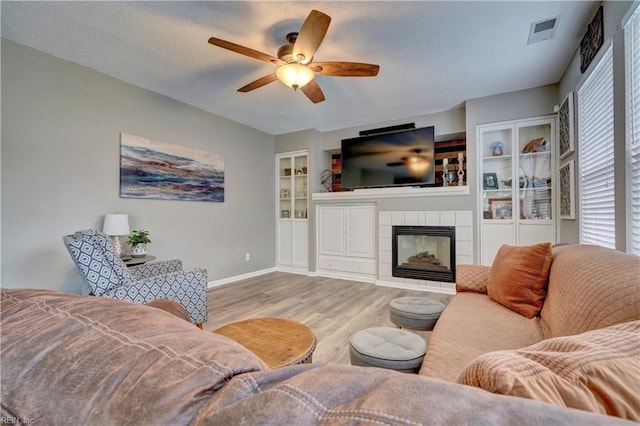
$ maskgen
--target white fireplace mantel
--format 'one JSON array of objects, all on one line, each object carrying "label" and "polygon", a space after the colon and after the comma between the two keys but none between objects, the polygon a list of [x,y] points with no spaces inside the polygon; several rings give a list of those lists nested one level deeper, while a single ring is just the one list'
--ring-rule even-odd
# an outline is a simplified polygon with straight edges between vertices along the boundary
[{"label": "white fireplace mantel", "polygon": [[422,197],[449,196],[470,195],[469,185],[463,186],[431,187],[418,188],[420,187],[399,187],[358,189],[353,191],[312,193],[312,200],[317,201],[337,201],[366,200],[388,198],[413,198]]},{"label": "white fireplace mantel", "polygon": [[399,288],[455,294],[455,283],[441,282],[394,277],[392,271],[392,226],[455,226],[455,234],[456,264],[473,264],[473,242],[474,238],[473,225],[473,211],[383,211],[379,213],[378,224],[378,275],[376,283],[379,285]]}]

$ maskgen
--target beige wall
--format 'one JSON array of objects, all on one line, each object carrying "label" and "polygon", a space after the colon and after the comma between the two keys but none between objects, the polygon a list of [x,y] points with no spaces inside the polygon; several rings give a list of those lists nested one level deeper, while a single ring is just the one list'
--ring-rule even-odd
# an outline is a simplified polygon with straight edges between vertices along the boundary
[{"label": "beige wall", "polygon": [[[415,122],[417,127],[435,125],[437,135],[467,131],[469,197],[438,197],[437,210],[477,210],[476,125],[550,114],[569,91],[575,91],[588,75],[579,73],[579,54],[577,50],[559,84],[471,100],[459,108],[427,115],[322,133],[312,130],[274,137],[113,78],[3,39],[2,46],[2,143],[0,154],[2,195],[1,214],[2,286],[51,288],[74,292],[80,290],[80,278],[62,244],[61,236],[81,228],[100,227],[104,213],[118,211],[130,214],[132,228],[150,229],[153,242],[149,251],[160,258],[182,257],[186,267],[205,266],[212,281],[262,270],[275,266],[275,153],[308,148],[310,156],[311,189],[319,191],[319,171],[329,167],[329,152],[339,149],[340,139],[357,136],[359,130]],[[118,197],[120,131],[218,153],[225,155],[226,201],[215,203],[122,199]],[[605,2],[605,39],[614,39],[614,62],[616,82],[616,184],[619,245],[624,245],[624,78],[621,22],[631,7],[632,2]],[[425,210],[425,201],[406,199],[386,199],[379,202],[379,210]],[[558,241],[575,242],[579,240],[578,221],[560,220]],[[310,264],[314,270],[314,231],[312,215],[310,221]],[[244,262],[245,252],[251,252],[251,262]]]},{"label": "beige wall", "polygon": [[[1,150],[2,180],[2,286],[58,289],[70,292],[80,292],[81,278],[62,242],[62,236],[84,228],[101,228],[104,214],[110,212],[129,213],[132,229],[149,229],[152,242],[148,251],[159,259],[180,258],[186,267],[205,267],[212,281],[274,267],[275,224],[274,178],[274,166],[275,140],[272,136],[94,71],[7,40],[2,38],[2,143]],[[129,199],[119,198],[119,132],[124,132],[224,155],[225,164],[225,199],[223,203]],[[245,262],[245,252],[251,252],[251,261]]]}]

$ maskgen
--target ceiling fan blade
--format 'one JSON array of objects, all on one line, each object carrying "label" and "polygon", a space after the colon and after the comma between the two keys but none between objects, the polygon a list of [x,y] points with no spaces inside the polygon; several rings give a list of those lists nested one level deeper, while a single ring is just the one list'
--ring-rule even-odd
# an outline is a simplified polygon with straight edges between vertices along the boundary
[{"label": "ceiling fan blade", "polygon": [[327,76],[350,77],[368,77],[377,76],[380,66],[372,64],[349,62],[318,62],[309,64],[309,66],[315,73]]},{"label": "ceiling fan blade", "polygon": [[293,60],[299,61],[299,55],[303,55],[304,59],[300,61],[303,65],[311,62],[316,51],[322,42],[328,29],[331,19],[329,16],[316,10],[312,10],[304,22],[299,32],[292,51]]},{"label": "ceiling fan blade", "polygon": [[272,56],[252,49],[238,44],[213,37],[210,37],[208,41],[209,43],[228,50],[256,59],[276,64],[281,64],[282,62],[277,58]]},{"label": "ceiling fan blade", "polygon": [[272,82],[278,80],[278,79],[275,73],[263,77],[248,84],[244,86],[237,90],[239,92],[248,92],[254,90]]},{"label": "ceiling fan blade", "polygon": [[313,103],[317,103],[322,102],[326,99],[321,89],[317,83],[315,79],[313,79],[306,85],[301,88],[303,92]]}]

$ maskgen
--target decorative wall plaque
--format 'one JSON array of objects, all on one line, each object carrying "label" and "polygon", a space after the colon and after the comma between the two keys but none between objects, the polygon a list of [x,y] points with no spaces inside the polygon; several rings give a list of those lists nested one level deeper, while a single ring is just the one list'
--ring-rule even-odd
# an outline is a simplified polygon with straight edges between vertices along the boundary
[{"label": "decorative wall plaque", "polygon": [[565,219],[575,219],[575,205],[574,207],[575,192],[574,160],[571,160],[559,168],[560,193],[560,218]]},{"label": "decorative wall plaque", "polygon": [[580,45],[581,67],[580,66],[581,73],[584,73],[596,55],[604,40],[603,10],[603,6],[600,6],[593,20],[589,25],[586,33],[581,41]]},{"label": "decorative wall plaque", "polygon": [[559,133],[559,151],[560,159],[564,159],[575,150],[574,137],[574,121],[573,98],[573,92],[569,92],[563,102],[558,111]]}]

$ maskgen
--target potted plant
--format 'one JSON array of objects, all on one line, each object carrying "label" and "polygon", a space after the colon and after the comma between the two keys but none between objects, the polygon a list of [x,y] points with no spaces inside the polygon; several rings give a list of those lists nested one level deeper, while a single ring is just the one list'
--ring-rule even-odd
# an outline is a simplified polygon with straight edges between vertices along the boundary
[{"label": "potted plant", "polygon": [[148,236],[150,231],[140,230],[133,230],[127,241],[127,242],[132,248],[131,253],[132,257],[144,257],[146,254],[146,244],[151,243],[151,241]]}]

